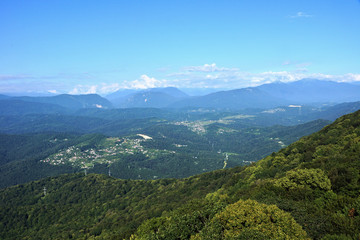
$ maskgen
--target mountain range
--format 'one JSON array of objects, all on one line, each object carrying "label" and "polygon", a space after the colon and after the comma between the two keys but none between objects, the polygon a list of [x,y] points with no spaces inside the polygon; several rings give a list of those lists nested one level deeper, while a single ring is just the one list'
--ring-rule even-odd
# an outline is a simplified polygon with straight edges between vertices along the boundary
[{"label": "mountain range", "polygon": [[285,106],[291,104],[313,104],[336,103],[360,101],[360,86],[355,84],[347,83],[342,83],[313,79],[305,79],[287,83],[278,82],[252,87],[211,93],[203,96],[189,96],[178,89],[174,88],[156,88],[144,90],[120,90],[112,94],[108,95],[109,100],[117,107],[125,108],[134,107],[157,107],[178,108],[199,107],[223,109],[269,108],[279,106]]},{"label": "mountain range", "polygon": [[145,107],[150,107],[161,108],[170,106],[173,103],[178,101],[182,99],[189,98],[189,96],[183,92],[176,88],[172,87],[168,87],[166,88],[154,88],[143,90],[121,90],[107,96],[109,100],[111,100],[114,106],[122,108]]},{"label": "mountain range", "polygon": [[269,94],[289,101],[293,104],[300,104],[323,103],[333,103],[352,102],[360,100],[360,86],[356,84],[338,82],[321,80],[313,79],[303,79],[303,80],[292,82],[286,83],[278,82],[267,84],[262,85],[256,88]]},{"label": "mountain range", "polygon": [[190,96],[175,88],[158,88],[142,90],[121,90],[104,98],[96,94],[82,95],[62,95],[42,97],[15,97],[0,95],[0,239],[188,239],[299,239],[344,240],[357,239],[360,235],[360,167],[359,162],[360,110],[359,85],[306,79],[297,82],[267,84],[256,87],[214,92],[203,96]]},{"label": "mountain range", "polygon": [[110,101],[96,94],[76,95],[64,94],[59,95],[46,97],[31,97],[27,96],[19,97],[12,97],[4,95],[0,96],[0,107],[1,111],[0,115],[28,114],[35,113],[65,113],[69,111],[74,111],[85,108],[97,108],[108,109],[113,107]]},{"label": "mountain range", "polygon": [[[108,95],[105,98],[95,94],[79,95],[75,95],[63,94],[54,96],[42,97],[12,97],[4,95],[0,95],[0,109],[2,113],[10,112],[19,113],[22,111],[27,114],[32,113],[59,113],[72,112],[80,109],[91,108],[100,108],[104,109],[119,108],[171,108],[175,109],[192,108],[208,108],[230,110],[253,109],[266,109],[280,106],[297,105],[306,105],[321,106],[324,104],[334,104],[346,102],[353,102],[360,101],[360,85],[348,83],[342,83],[312,79],[304,79],[299,81],[286,83],[278,82],[253,87],[231,90],[214,92],[203,96],[190,96],[178,89],[173,87],[159,88],[154,88],[142,90],[130,89],[123,89]],[[34,103],[31,107],[29,103]]]}]

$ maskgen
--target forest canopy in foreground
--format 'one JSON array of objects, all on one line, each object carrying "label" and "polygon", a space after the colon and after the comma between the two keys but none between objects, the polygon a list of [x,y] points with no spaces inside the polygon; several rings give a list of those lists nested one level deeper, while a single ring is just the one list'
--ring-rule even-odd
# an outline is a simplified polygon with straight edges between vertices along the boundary
[{"label": "forest canopy in foreground", "polygon": [[1,221],[0,234],[1,239],[65,239],[69,238],[80,239],[228,239],[235,237],[253,239],[358,239],[360,235],[360,173],[360,111],[340,118],[320,131],[302,139],[248,167],[239,167],[226,170],[220,170],[183,179],[139,180],[121,180],[101,175],[69,174],[15,186],[0,190]]}]

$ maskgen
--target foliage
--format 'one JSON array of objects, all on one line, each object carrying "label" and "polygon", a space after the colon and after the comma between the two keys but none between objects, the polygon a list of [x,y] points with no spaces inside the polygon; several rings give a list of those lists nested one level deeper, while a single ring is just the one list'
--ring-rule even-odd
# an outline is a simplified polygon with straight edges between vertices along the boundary
[{"label": "foliage", "polygon": [[[25,237],[29,239],[65,239],[70,237],[80,239],[96,238],[109,239],[122,239],[130,236],[144,220],[154,217],[158,217],[165,211],[170,211],[191,200],[202,199],[209,193],[217,191],[233,174],[241,169],[234,169],[230,171],[221,170],[185,179],[165,179],[148,181],[138,180],[119,180],[102,175],[90,174],[86,176],[82,174],[72,174],[49,178],[0,190],[0,239],[20,239]],[[47,190],[44,196],[44,186]]]},{"label": "foliage", "polygon": [[329,179],[321,169],[297,169],[286,172],[286,176],[275,180],[274,185],[280,187],[284,188],[288,190],[297,190],[305,188],[312,189],[316,189],[323,190],[327,191],[331,189],[331,184]]},{"label": "foliage", "polygon": [[[136,180],[121,180],[97,174],[71,174],[48,178],[0,190],[0,239],[117,239],[130,238],[149,239],[153,238],[174,239],[190,239],[242,238],[249,239],[294,239],[298,238],[327,239],[358,239],[360,235],[360,160],[360,111],[342,117],[320,131],[302,139],[279,151],[247,167],[239,167],[215,171],[184,179]],[[181,134],[180,130],[173,135]],[[46,186],[46,197],[43,193]],[[198,139],[204,137],[199,134]]]},{"label": "foliage", "polygon": [[[218,169],[246,165],[267,155],[294,141],[304,134],[308,134],[322,127],[326,122],[318,121],[292,127],[276,126],[264,128],[255,127],[240,129],[227,123],[238,120],[227,119],[227,114],[216,112],[202,115],[196,112],[191,115],[194,119],[206,117],[207,121],[203,120],[175,122],[160,121],[152,118],[146,119],[145,114],[153,115],[158,114],[169,119],[171,114],[164,110],[148,109],[144,110],[140,109],[115,110],[101,111],[97,109],[89,109],[78,112],[82,116],[33,115],[26,115],[19,119],[9,117],[17,127],[16,121],[20,121],[22,127],[28,126],[31,131],[35,131],[53,129],[67,131],[76,131],[80,134],[62,133],[44,133],[20,135],[12,135],[4,134],[0,135],[0,164],[4,164],[0,170],[0,187],[8,186],[59,174],[77,172],[87,168],[87,172],[107,174],[110,168],[112,176],[124,179],[140,179],[177,178],[188,177],[193,175]],[[198,133],[185,124],[193,124],[204,128],[205,133]],[[116,138],[107,138],[102,134],[81,134],[88,131],[105,133]],[[151,136],[151,140],[142,141],[137,134],[145,134]],[[171,116],[178,120],[182,119],[184,113],[180,112],[177,116]],[[117,138],[119,142],[107,140]],[[93,118],[97,114],[102,118]],[[111,120],[111,116],[118,120]],[[138,117],[144,119],[131,119]],[[225,164],[226,153],[228,157]]]},{"label": "foliage", "polygon": [[81,142],[87,141],[95,138],[99,138],[99,135],[86,135],[80,136],[76,134],[64,133],[41,133],[43,134],[23,135],[14,135],[0,134],[0,184],[0,188],[50,176],[58,175],[64,173],[72,173],[75,169],[68,166],[53,166],[39,162],[40,160],[65,148]]},{"label": "foliage", "polygon": [[165,240],[176,239],[189,239],[191,235],[201,230],[215,215],[215,214],[224,209],[227,203],[227,196],[216,193],[212,193],[207,195],[205,199],[195,201],[191,201],[183,206],[169,213],[164,213],[163,216],[145,221],[138,229],[135,235],[132,236],[132,239],[161,239]]},{"label": "foliage", "polygon": [[217,214],[205,228],[201,230],[202,231],[191,239],[272,239],[308,239],[306,236],[306,232],[295,221],[291,215],[281,210],[276,205],[268,205],[259,203],[253,200],[241,200],[233,204],[227,206],[224,210]]}]

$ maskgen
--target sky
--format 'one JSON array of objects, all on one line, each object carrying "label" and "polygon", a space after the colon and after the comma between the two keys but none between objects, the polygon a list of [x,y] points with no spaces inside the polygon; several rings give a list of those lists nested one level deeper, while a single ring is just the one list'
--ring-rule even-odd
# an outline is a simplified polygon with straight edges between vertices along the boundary
[{"label": "sky", "polygon": [[122,89],[133,88],[137,89],[159,87],[235,89],[279,81],[287,82],[308,78],[312,78],[344,82],[360,82],[360,0],[181,0],[102,0],[1,0],[0,7],[0,93],[61,93],[80,94],[97,93],[103,95]]}]

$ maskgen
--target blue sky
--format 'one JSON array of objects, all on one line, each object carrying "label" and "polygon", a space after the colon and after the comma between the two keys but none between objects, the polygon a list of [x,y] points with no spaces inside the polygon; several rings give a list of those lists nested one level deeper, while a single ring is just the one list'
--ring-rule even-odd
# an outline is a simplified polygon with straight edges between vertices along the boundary
[{"label": "blue sky", "polygon": [[0,93],[19,92],[46,92],[79,94],[84,93],[93,93],[106,94],[122,88],[139,88],[173,86],[184,88],[238,88],[257,85],[275,81],[293,81],[308,77],[350,82],[360,80],[360,1],[356,0],[216,0],[199,1],[175,0],[155,1],[135,0],[131,1],[113,0],[96,1],[46,0],[2,0],[0,6]]}]

